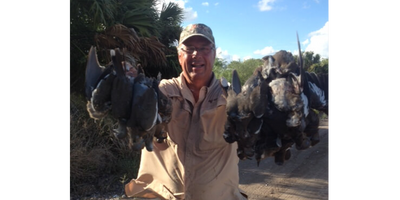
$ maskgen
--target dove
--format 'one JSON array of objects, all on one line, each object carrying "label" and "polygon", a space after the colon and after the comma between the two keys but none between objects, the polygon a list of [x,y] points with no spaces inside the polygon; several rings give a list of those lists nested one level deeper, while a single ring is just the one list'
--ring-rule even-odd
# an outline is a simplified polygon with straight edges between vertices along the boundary
[{"label": "dove", "polygon": [[87,100],[87,108],[88,112],[92,118],[97,119],[101,119],[107,115],[111,108],[111,93],[113,82],[115,75],[112,69],[112,65],[110,64],[105,67],[100,65],[98,61],[96,52],[96,48],[92,46],[89,52],[85,76],[85,92]]}]

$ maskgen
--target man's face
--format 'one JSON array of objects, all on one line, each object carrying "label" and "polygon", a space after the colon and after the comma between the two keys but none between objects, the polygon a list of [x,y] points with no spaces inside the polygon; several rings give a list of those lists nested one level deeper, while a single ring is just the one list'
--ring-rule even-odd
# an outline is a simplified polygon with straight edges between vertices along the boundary
[{"label": "man's face", "polygon": [[[181,65],[184,76],[188,84],[203,84],[203,85],[207,84],[210,79],[212,75],[212,69],[214,64],[216,53],[214,46],[205,38],[200,36],[193,36],[188,39],[181,44],[178,48],[178,56],[180,65]],[[191,54],[190,50],[194,50],[192,49],[197,49]]]}]

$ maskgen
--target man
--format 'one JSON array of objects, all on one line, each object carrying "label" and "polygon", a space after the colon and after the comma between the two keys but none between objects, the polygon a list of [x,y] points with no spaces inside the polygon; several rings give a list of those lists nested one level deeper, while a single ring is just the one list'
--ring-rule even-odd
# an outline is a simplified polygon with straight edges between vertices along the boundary
[{"label": "man", "polygon": [[167,199],[203,200],[207,199],[232,200],[246,199],[245,195],[241,193],[239,189],[238,158],[236,153],[237,143],[229,144],[223,139],[224,126],[226,119],[226,97],[212,71],[216,55],[215,43],[212,31],[209,27],[203,24],[194,24],[186,27],[181,33],[178,47],[178,56],[182,71],[179,77],[161,81],[159,89],[172,100],[173,111],[171,116],[171,120],[167,127],[168,137],[163,143],[154,143],[153,151],[142,150],[140,166],[137,179],[133,179],[125,187],[125,192],[128,197],[137,197]]}]

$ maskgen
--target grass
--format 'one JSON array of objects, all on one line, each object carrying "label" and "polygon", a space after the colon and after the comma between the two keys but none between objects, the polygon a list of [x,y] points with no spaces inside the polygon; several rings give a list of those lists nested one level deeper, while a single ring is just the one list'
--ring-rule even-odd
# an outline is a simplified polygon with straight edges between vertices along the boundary
[{"label": "grass", "polygon": [[71,94],[70,105],[70,193],[71,197],[86,197],[95,194],[119,193],[123,194],[124,184],[137,176],[140,158],[140,152],[135,152],[130,149],[127,140],[118,140],[112,135],[111,131],[116,125],[116,121],[110,117],[106,117],[101,120],[95,120],[90,118],[86,110],[86,100],[81,96],[75,94]]}]

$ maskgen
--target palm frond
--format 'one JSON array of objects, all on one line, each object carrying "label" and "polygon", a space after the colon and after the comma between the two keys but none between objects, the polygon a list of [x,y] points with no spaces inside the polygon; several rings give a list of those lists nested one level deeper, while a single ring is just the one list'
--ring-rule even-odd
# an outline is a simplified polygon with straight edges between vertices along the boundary
[{"label": "palm frond", "polygon": [[170,4],[163,3],[162,9],[160,15],[160,21],[165,22],[167,22],[168,21],[170,25],[180,25],[183,19],[183,11],[176,3],[170,2],[168,3]]},{"label": "palm frond", "polygon": [[114,17],[117,12],[116,11],[116,5],[115,0],[93,0],[92,4],[90,6],[89,12],[88,14],[92,16],[93,23],[96,24],[104,24],[104,26],[107,26],[109,21],[114,21]]},{"label": "palm frond", "polygon": [[133,56],[137,61],[142,53],[141,48],[139,44],[140,43],[140,39],[137,34],[133,28],[129,28],[121,24],[117,24],[108,28],[103,32],[95,35],[95,41],[98,51],[99,56],[99,60],[104,63],[108,63],[111,59],[109,52],[110,49],[119,48],[126,48],[131,56]]},{"label": "palm frond", "polygon": [[154,14],[153,10],[149,8],[138,8],[136,9],[130,10],[126,12],[122,20],[122,23],[129,27],[133,27],[134,28],[139,32],[141,36],[147,37],[153,35],[159,35],[159,33],[156,26],[155,25],[155,20],[156,16]]},{"label": "palm frond", "polygon": [[134,51],[137,47],[137,43],[139,42],[139,38],[137,34],[134,29],[130,28],[128,28],[125,26],[121,24],[117,24],[115,25],[110,27],[106,29],[104,33],[98,34],[95,37],[95,39],[96,45],[101,47],[110,49],[117,48],[126,48],[130,51]]},{"label": "palm frond", "polygon": [[149,37],[139,37],[133,28],[127,28],[125,25],[117,24],[113,26],[108,28],[102,33],[95,36],[96,45],[99,49],[99,53],[103,52],[103,56],[106,60],[110,60],[110,59],[106,50],[110,49],[119,48],[126,48],[131,55],[137,59],[142,65],[145,69],[148,65],[155,66],[166,66],[167,61],[165,54],[166,48],[155,36]]},{"label": "palm frond", "polygon": [[141,55],[141,60],[144,66],[144,67],[148,65],[165,66],[166,64],[166,57],[164,52],[166,48],[163,44],[158,41],[157,37],[153,36],[151,37],[145,37],[141,38],[140,43],[141,49],[145,52],[142,57]]}]

